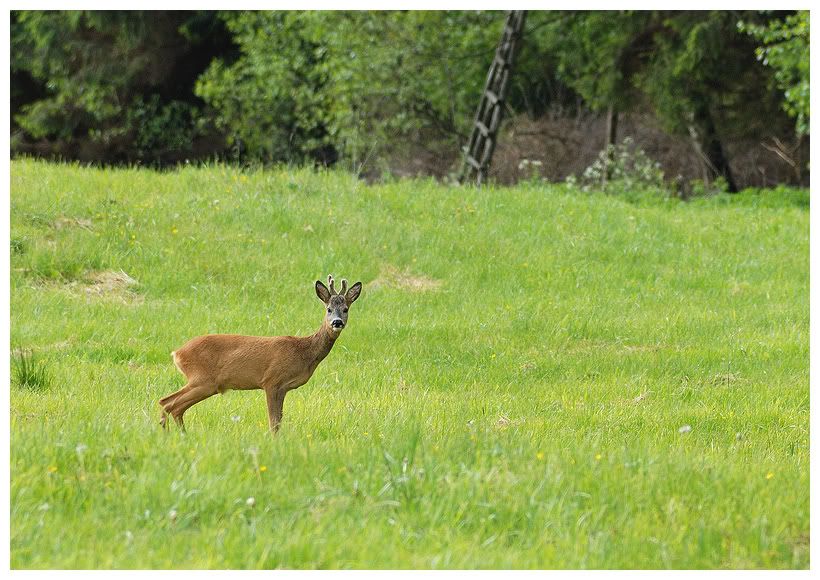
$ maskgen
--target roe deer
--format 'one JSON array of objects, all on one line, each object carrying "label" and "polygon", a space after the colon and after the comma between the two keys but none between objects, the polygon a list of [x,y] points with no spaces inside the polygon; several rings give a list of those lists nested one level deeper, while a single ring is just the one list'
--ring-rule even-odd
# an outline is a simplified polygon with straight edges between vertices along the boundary
[{"label": "roe deer", "polygon": [[327,311],[320,329],[309,337],[284,336],[266,337],[215,334],[196,337],[171,354],[174,363],[187,379],[187,384],[181,389],[161,399],[159,403],[162,407],[161,424],[165,429],[169,413],[184,431],[183,415],[193,405],[213,395],[233,389],[242,390],[263,389],[266,395],[270,431],[277,432],[281,421],[284,398],[287,392],[305,384],[310,378],[320,362],[327,356],[348,320],[348,308],[360,295],[362,285],[359,281],[347,289],[347,280],[342,280],[341,292],[335,291],[333,277],[328,276],[329,288],[320,281],[315,282],[315,293],[325,305]]}]

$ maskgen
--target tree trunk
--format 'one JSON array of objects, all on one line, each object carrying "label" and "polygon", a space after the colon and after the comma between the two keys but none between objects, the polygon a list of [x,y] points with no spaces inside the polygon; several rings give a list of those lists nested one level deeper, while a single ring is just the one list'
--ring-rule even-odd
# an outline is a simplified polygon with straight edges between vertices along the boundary
[{"label": "tree trunk", "polygon": [[618,112],[613,105],[610,105],[607,110],[606,133],[606,146],[615,146],[617,141]]},{"label": "tree trunk", "polygon": [[734,193],[738,191],[731,172],[725,152],[716,130],[713,118],[706,104],[702,103],[696,106],[692,116],[692,121],[689,126],[689,131],[692,143],[701,160],[704,181],[711,182],[722,176],[726,181],[729,192]]},{"label": "tree trunk", "polygon": [[606,140],[604,149],[606,153],[605,166],[605,170],[603,176],[604,183],[612,179],[612,165],[614,161],[614,148],[617,142],[618,113],[614,106],[610,104],[607,111],[606,124]]}]

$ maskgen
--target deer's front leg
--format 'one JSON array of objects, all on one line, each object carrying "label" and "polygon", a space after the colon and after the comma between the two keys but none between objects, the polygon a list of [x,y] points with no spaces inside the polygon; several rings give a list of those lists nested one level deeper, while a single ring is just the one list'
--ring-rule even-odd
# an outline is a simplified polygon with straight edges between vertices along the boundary
[{"label": "deer's front leg", "polygon": [[270,431],[274,433],[278,430],[282,419],[284,398],[287,391],[274,388],[269,388],[265,390],[266,394]]}]

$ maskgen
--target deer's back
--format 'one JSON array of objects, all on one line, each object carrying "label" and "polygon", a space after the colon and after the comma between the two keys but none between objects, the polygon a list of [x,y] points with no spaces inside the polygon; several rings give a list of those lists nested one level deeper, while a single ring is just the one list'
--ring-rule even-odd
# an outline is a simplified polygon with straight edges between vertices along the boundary
[{"label": "deer's back", "polygon": [[271,379],[271,372],[283,372],[276,369],[285,369],[299,364],[298,338],[289,336],[265,337],[225,334],[211,334],[194,338],[172,353],[175,364],[189,380],[204,379],[222,386],[238,388],[251,388],[259,386],[264,379]]}]

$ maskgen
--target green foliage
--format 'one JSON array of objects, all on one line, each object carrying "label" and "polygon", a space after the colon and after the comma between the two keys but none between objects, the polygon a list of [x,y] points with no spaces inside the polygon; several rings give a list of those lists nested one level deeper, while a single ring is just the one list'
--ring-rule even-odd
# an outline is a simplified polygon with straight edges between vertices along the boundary
[{"label": "green foliage", "polygon": [[787,16],[783,20],[773,19],[764,24],[745,23],[741,21],[738,25],[740,29],[747,32],[764,44],[756,49],[758,59],[775,70],[775,76],[778,86],[784,93],[783,107],[796,121],[796,127],[799,134],[808,135],[810,130],[810,32],[809,11],[803,10]]},{"label": "green foliage", "polygon": [[434,150],[457,151],[465,138],[503,23],[503,13],[480,11],[410,11],[406,12],[360,12],[341,15],[338,24],[327,21],[321,30],[332,30],[329,37],[330,52],[335,56],[331,73],[334,91],[333,119],[345,144],[346,151],[354,167],[385,151],[401,150],[403,141],[414,143],[426,142]]},{"label": "green foliage", "polygon": [[[724,11],[701,12],[629,11],[588,11],[569,13],[544,33],[556,39],[551,51],[557,55],[561,78],[580,94],[592,110],[603,110],[610,106],[622,112],[646,107],[647,99],[662,121],[671,130],[685,135],[693,121],[693,111],[704,106],[713,109],[728,108],[748,114],[738,96],[753,92],[762,93],[759,82],[766,73],[754,65],[753,44],[737,31],[737,14]],[[759,95],[755,100],[759,108],[761,99]]]},{"label": "green foliage", "polygon": [[230,146],[241,146],[251,157],[271,161],[301,162],[309,158],[321,158],[330,142],[327,125],[329,95],[325,88],[327,80],[323,65],[328,50],[312,40],[306,28],[319,12],[229,12],[222,15],[241,50],[241,57],[230,65],[221,59],[216,59],[198,81],[195,92],[217,111],[217,125],[227,133]]},{"label": "green foliage", "polygon": [[652,39],[652,13],[644,11],[588,11],[569,13],[567,21],[557,22],[555,29],[545,32],[557,40],[552,48],[560,62],[559,69],[562,78],[579,93],[593,110],[603,110],[612,105],[619,110],[629,110],[634,106],[637,95],[634,76],[642,70],[648,42]]},{"label": "green foliage", "polygon": [[[223,15],[243,54],[231,65],[217,59],[197,84],[197,92],[214,110],[220,127],[228,133],[232,146],[240,142],[248,156],[273,161],[333,160],[338,153],[348,167],[357,171],[364,165],[382,163],[385,157],[419,145],[452,158],[465,139],[505,20],[502,12],[472,11],[419,11],[341,12],[275,12],[229,13]],[[550,94],[550,84],[556,84],[554,51],[556,36],[540,33],[527,36],[509,94],[510,105],[541,115],[550,104],[561,104],[570,97]],[[560,19],[551,14],[534,14],[530,21],[533,28],[556,27]]]},{"label": "green foliage", "polygon": [[[133,20],[99,13],[23,11],[14,13],[12,40],[12,70],[26,70],[34,77],[47,84],[50,96],[25,106],[15,121],[35,139],[47,137],[68,138],[84,125],[104,121],[120,112],[117,98],[130,79],[129,71],[122,66],[122,61],[130,56]],[[124,26],[121,38],[109,39],[106,53],[100,54],[93,50],[91,44],[80,39],[80,31],[91,32],[110,23],[115,28],[118,24]],[[115,45],[119,49],[120,55],[113,49]],[[72,67],[72,63],[80,63],[79,67]]]},{"label": "green foliage", "polygon": [[42,391],[48,389],[52,383],[52,378],[47,361],[38,358],[32,351],[28,351],[18,347],[11,355],[12,383],[22,388],[29,389],[35,391]]},{"label": "green foliage", "polygon": [[482,12],[266,12],[230,13],[223,15],[243,54],[232,66],[217,60],[197,84],[197,93],[217,111],[218,121],[234,141],[240,140],[250,155],[276,161],[297,161],[328,158],[327,148],[343,152],[353,167],[386,148],[395,147],[401,139],[425,133],[448,140],[449,147],[457,147],[472,111],[500,32],[502,14]]},{"label": "green foliage", "polygon": [[206,132],[208,123],[201,118],[199,109],[185,102],[177,101],[163,102],[159,95],[153,94],[146,101],[139,95],[126,111],[124,127],[133,135],[132,147],[137,158],[158,161],[178,153],[191,150],[197,136]]},{"label": "green foliage", "polygon": [[[627,568],[808,568],[810,523],[809,212],[785,192],[747,192],[684,203],[626,204],[622,197],[571,192],[564,187],[536,182],[513,188],[446,187],[425,179],[370,185],[339,171],[290,168],[240,171],[224,164],[159,173],[142,169],[96,169],[23,160],[11,162],[11,235],[28,240],[28,251],[10,256],[11,341],[45,353],[61,387],[37,392],[14,388],[10,398],[10,559],[16,568],[382,568]],[[364,281],[364,290],[337,345],[307,385],[288,394],[280,434],[268,435],[264,396],[258,392],[233,392],[206,400],[186,414],[187,434],[161,432],[157,400],[183,384],[167,353],[205,332],[306,335],[314,331],[324,316],[311,284],[328,273]],[[40,282],[31,271],[44,256],[91,271],[127,272],[141,292],[93,286],[78,279]],[[89,227],[51,227],[57,216],[81,220]]]},{"label": "green foliage", "polygon": [[[668,129],[683,135],[690,134],[693,127],[701,134],[716,132],[720,138],[748,136],[755,134],[777,117],[778,103],[766,89],[768,82],[766,69],[754,66],[754,46],[745,35],[737,31],[737,14],[726,11],[699,12],[687,11],[676,13],[658,13],[653,20],[652,48],[637,78],[640,88],[650,99],[659,118]],[[750,103],[754,103],[753,109],[748,108]]]},{"label": "green foliage", "polygon": [[20,104],[12,113],[14,122],[23,133],[15,137],[18,147],[26,140],[52,142],[54,150],[82,157],[81,148],[90,156],[107,160],[150,160],[167,157],[170,151],[180,154],[192,148],[194,138],[204,133],[199,111],[192,100],[193,94],[178,85],[189,71],[179,70],[180,65],[200,48],[191,30],[201,28],[202,13],[119,11],[18,11],[12,13],[12,74],[28,75],[42,86],[43,94]]}]

